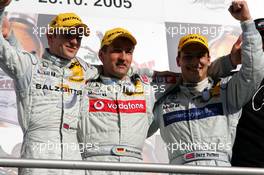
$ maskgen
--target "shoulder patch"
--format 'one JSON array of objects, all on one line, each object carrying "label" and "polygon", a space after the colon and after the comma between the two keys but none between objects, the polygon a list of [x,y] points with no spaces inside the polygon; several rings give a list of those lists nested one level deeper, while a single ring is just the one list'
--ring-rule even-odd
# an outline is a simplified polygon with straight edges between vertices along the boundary
[{"label": "shoulder patch", "polygon": [[139,76],[142,82],[146,84],[149,84],[150,82],[149,77],[146,75],[141,75]]},{"label": "shoulder patch", "polygon": [[220,94],[220,81],[215,85],[214,85],[212,89],[210,91],[211,96],[219,96]]}]

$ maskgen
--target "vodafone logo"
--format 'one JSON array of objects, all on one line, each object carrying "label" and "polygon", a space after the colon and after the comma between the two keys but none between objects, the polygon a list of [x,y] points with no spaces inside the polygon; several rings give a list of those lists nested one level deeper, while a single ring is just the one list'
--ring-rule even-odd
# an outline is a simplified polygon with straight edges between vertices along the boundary
[{"label": "vodafone logo", "polygon": [[119,108],[121,110],[131,110],[144,109],[144,105],[142,104],[132,104],[129,102],[126,104],[122,103],[116,104],[106,104],[109,106],[107,107],[111,109],[115,109]]},{"label": "vodafone logo", "polygon": [[98,110],[100,110],[104,108],[104,103],[103,102],[99,100],[100,101],[96,101],[94,104],[94,108]]},{"label": "vodafone logo", "polygon": [[116,100],[98,99],[90,99],[89,108],[89,112],[101,112],[120,113],[146,113],[146,101],[144,100]]}]

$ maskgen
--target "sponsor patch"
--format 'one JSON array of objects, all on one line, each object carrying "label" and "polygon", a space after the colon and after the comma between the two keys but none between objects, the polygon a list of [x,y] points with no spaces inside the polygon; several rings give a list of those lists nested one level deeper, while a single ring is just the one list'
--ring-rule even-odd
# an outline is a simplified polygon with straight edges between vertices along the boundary
[{"label": "sponsor patch", "polygon": [[52,71],[45,70],[39,69],[37,71],[38,74],[49,76],[56,77],[56,72]]},{"label": "sponsor patch", "polygon": [[141,81],[140,80],[136,80],[134,83],[134,85],[132,84],[124,84],[122,90],[123,88],[123,93],[127,95],[132,96],[143,95],[144,93],[144,89]]},{"label": "sponsor patch", "polygon": [[14,88],[13,80],[11,79],[2,79],[4,80],[0,80],[0,90],[13,90]]},{"label": "sponsor patch", "polygon": [[148,79],[147,75],[140,75],[140,80],[141,78],[142,82],[146,83],[150,83],[149,78]]},{"label": "sponsor patch", "polygon": [[98,99],[90,99],[89,102],[89,107],[88,111],[91,112],[101,112],[120,113],[146,113],[146,101],[144,100],[116,100]]},{"label": "sponsor patch", "polygon": [[175,108],[179,107],[181,105],[179,103],[175,103],[171,102],[172,103],[162,104],[162,109],[166,109]]},{"label": "sponsor patch", "polygon": [[195,154],[193,153],[187,153],[189,154],[185,154],[184,157],[186,160],[195,158]]},{"label": "sponsor patch", "polygon": [[72,127],[68,124],[67,123],[63,123],[63,128],[68,129],[66,130],[70,129],[73,130],[77,130],[77,129]]},{"label": "sponsor patch", "polygon": [[92,96],[90,95],[104,96],[106,97],[107,95],[106,91],[104,91],[100,89],[96,90],[92,89],[89,89],[87,92],[87,97]]},{"label": "sponsor patch", "polygon": [[82,95],[82,90],[78,90],[70,88],[68,85],[55,86],[44,84],[43,85],[38,83],[35,84],[36,89],[40,89],[50,91],[62,92],[66,92],[70,94]]},{"label": "sponsor patch", "polygon": [[223,115],[223,110],[222,103],[218,103],[214,104],[210,104],[205,106],[201,108],[195,108],[184,110],[176,111],[167,113],[163,115],[164,125],[167,126],[173,123],[183,121],[197,120],[220,115]]},{"label": "sponsor patch", "polygon": [[214,158],[219,159],[220,155],[218,153],[210,152],[202,152],[200,153],[188,153],[184,155],[184,160],[186,161],[190,161],[196,159],[207,159]]},{"label": "sponsor patch", "polygon": [[42,63],[43,68],[44,67],[49,67],[49,63],[44,61]]},{"label": "sponsor patch", "polygon": [[71,72],[71,76],[68,78],[70,82],[84,82],[84,72],[82,67],[79,62],[75,62],[71,63],[71,64],[69,68]]}]

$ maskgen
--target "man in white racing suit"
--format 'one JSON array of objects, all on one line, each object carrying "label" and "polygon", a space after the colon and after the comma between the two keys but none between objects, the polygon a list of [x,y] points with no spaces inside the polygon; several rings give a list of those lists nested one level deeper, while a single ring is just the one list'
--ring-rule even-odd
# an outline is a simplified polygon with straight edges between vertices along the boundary
[{"label": "man in white racing suit", "polygon": [[178,48],[177,64],[181,67],[182,73],[182,81],[179,86],[170,91],[158,101],[155,107],[155,121],[152,126],[160,128],[161,135],[166,144],[168,151],[169,160],[171,164],[203,165],[220,166],[230,166],[230,162],[232,153],[232,148],[237,124],[241,114],[241,107],[248,102],[259,85],[264,75],[263,69],[264,67],[264,59],[262,47],[261,38],[251,18],[247,5],[245,1],[234,1],[230,9],[230,13],[237,19],[241,21],[243,43],[241,48],[242,62],[242,66],[239,72],[230,77],[225,78],[218,82],[214,82],[207,74],[207,69],[210,64],[210,60],[208,44],[206,38],[198,34],[191,34],[181,37]]},{"label": "man in white racing suit", "polygon": [[[47,36],[49,47],[45,52],[42,58],[38,58],[37,56],[12,46],[0,35],[0,67],[13,79],[17,98],[18,118],[19,122],[24,134],[23,143],[21,153],[22,158],[36,159],[81,160],[81,156],[79,146],[77,139],[77,125],[79,118],[79,99],[82,94],[82,87],[85,83],[84,78],[85,72],[93,77],[98,71],[75,56],[80,47],[82,36],[89,36],[89,29],[75,13],[64,13],[58,15],[50,22]],[[18,174],[31,175],[45,175],[54,174],[58,175],[67,174],[84,174],[84,170],[67,170],[41,169],[21,168]],[[2,25],[4,7],[10,3],[10,0],[4,0],[0,2],[0,21]],[[77,30],[81,33],[76,33],[71,35],[70,31]]]},{"label": "man in white racing suit", "polygon": [[[131,162],[142,162],[142,150],[144,142],[147,136],[147,132],[149,127],[152,122],[153,118],[152,110],[154,105],[154,91],[156,90],[151,89],[149,77],[145,75],[131,74],[128,71],[132,62],[134,49],[137,42],[133,35],[125,29],[121,28],[115,28],[106,32],[101,43],[101,48],[99,52],[99,57],[103,64],[103,71],[97,78],[88,82],[84,89],[81,111],[82,121],[80,124],[80,144],[83,144],[83,159],[91,161]],[[87,171],[88,174],[137,174],[134,172],[103,172]],[[162,88],[155,91],[164,91]]]}]

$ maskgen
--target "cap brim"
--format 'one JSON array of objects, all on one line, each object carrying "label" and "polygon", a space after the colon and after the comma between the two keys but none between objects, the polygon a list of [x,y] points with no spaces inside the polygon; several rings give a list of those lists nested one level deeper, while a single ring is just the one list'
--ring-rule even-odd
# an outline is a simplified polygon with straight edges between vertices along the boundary
[{"label": "cap brim", "polygon": [[130,34],[128,33],[123,33],[118,35],[117,35],[113,41],[112,42],[118,38],[123,37],[128,38],[135,46],[137,43],[136,39]]},{"label": "cap brim", "polygon": [[81,34],[88,37],[90,35],[90,31],[89,27],[85,24],[77,24],[79,25],[75,25],[69,28],[83,28],[82,32],[78,30],[78,31],[82,33],[79,34]]},{"label": "cap brim", "polygon": [[[76,24],[78,25],[74,25],[70,27],[59,27],[57,28],[61,31],[64,31],[69,34],[78,34],[86,36],[89,36],[90,34],[90,30],[86,24]],[[68,32],[66,31],[71,31],[73,30],[77,30],[74,32]],[[78,29],[81,28],[82,28],[82,30]]]},{"label": "cap brim", "polygon": [[[47,33],[49,34],[53,34],[57,32],[58,32],[60,33],[56,33],[58,34],[78,34],[86,36],[89,36],[90,34],[90,30],[86,24],[79,24],[74,26],[68,27],[50,27],[50,31],[52,31]],[[66,31],[71,31],[74,29],[75,30],[77,31],[73,32],[68,32]],[[77,28],[83,28],[83,30],[76,30]],[[64,31],[63,33],[59,32],[59,31]]]},{"label": "cap brim", "polygon": [[196,44],[201,46],[207,50],[209,53],[209,48],[205,45],[202,43],[198,41],[191,41],[184,44],[184,45],[180,50],[180,51],[184,49],[186,47],[192,44]]}]

